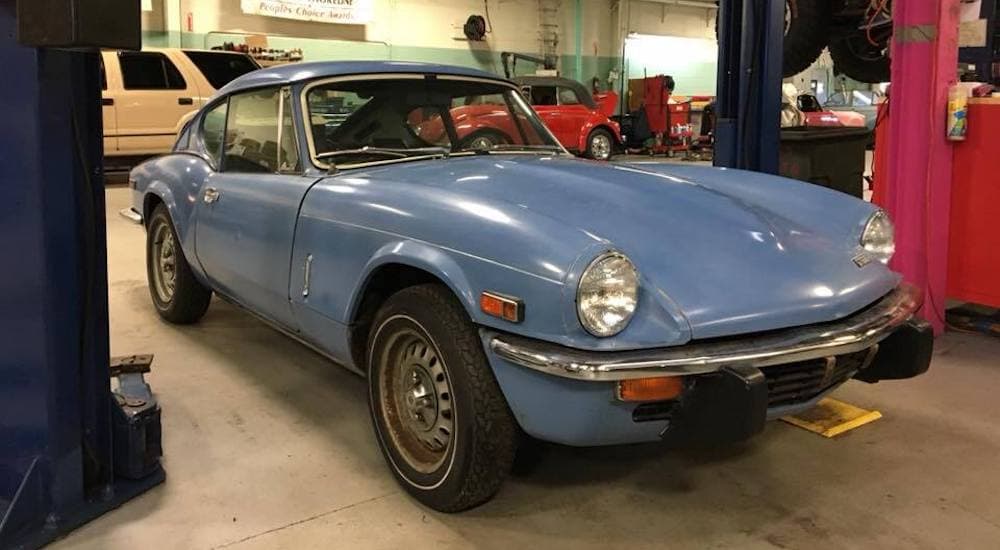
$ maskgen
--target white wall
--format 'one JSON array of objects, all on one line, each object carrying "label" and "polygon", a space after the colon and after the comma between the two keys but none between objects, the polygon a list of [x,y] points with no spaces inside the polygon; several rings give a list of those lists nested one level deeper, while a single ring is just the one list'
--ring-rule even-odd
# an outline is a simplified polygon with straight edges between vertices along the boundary
[{"label": "white wall", "polygon": [[673,76],[676,82],[675,92],[679,95],[714,95],[716,91],[718,46],[715,29],[715,19],[717,10],[698,7],[671,5],[661,2],[633,0],[626,5],[626,12],[622,17],[622,25],[626,38],[624,71],[627,78],[640,78],[647,75],[667,74]]},{"label": "white wall", "polygon": [[[468,42],[454,39],[462,36],[461,26],[470,14],[485,15],[483,0],[374,0],[375,19],[369,25],[343,25],[292,20],[243,14],[239,0],[153,0],[154,11],[143,14],[143,29],[153,31],[179,31],[203,34],[218,31],[239,31],[320,39],[387,42],[396,45],[436,48],[468,48]],[[714,10],[681,6],[638,0],[622,0],[624,20],[619,33],[617,0],[582,0],[583,16],[582,54],[589,56],[616,57],[621,54],[621,41],[627,32],[697,38],[714,38]],[[537,52],[541,51],[538,0],[488,0],[493,30],[484,46],[499,51]],[[575,53],[576,0],[554,0],[559,6],[560,52],[566,56]],[[187,21],[190,13],[192,26],[189,30]]]},{"label": "white wall", "polygon": [[[468,42],[463,37],[461,28],[468,16],[474,14],[485,15],[483,0],[374,0],[375,19],[368,25],[344,25],[292,20],[243,14],[239,0],[153,0],[154,11],[143,15],[143,29],[151,31],[179,31],[203,34],[220,31],[237,31],[318,39],[386,42],[396,45],[435,48],[469,48]],[[483,46],[499,51],[537,52],[541,51],[538,0],[489,0],[489,12],[493,30]],[[587,55],[614,56],[619,47],[614,31],[615,25],[612,16],[612,0],[582,0],[583,16],[582,54]],[[567,55],[575,52],[576,0],[555,0],[559,4],[560,52]],[[188,28],[187,21],[188,13],[192,19],[192,27]]]},{"label": "white wall", "polygon": [[633,0],[629,4],[629,9],[627,31],[643,34],[697,38],[716,39],[715,28],[715,22],[716,10],[696,7],[671,5],[661,2],[656,2]]},{"label": "white wall", "polygon": [[[189,47],[209,47],[240,39],[239,35],[211,34],[241,32],[290,37],[270,41],[279,48],[302,47],[308,59],[406,59],[468,65],[499,72],[498,54],[503,51],[542,54],[540,3],[557,8],[553,20],[558,24],[559,42],[557,51],[562,57],[560,67],[567,76],[576,76],[574,58],[576,48],[577,0],[487,0],[492,29],[485,42],[472,43],[464,39],[461,28],[469,14],[486,15],[483,0],[373,0],[374,20],[366,25],[344,25],[301,21],[243,14],[239,0],[153,0],[154,12],[144,15],[144,30],[170,33],[158,42]],[[579,0],[582,8],[580,79],[607,78],[612,67],[617,70],[628,33],[674,37],[676,39],[656,42],[637,56],[635,48],[630,52],[631,62],[624,67],[631,78],[649,74],[673,74],[678,81],[678,89],[697,94],[713,93],[715,85],[715,10],[643,0]]]}]

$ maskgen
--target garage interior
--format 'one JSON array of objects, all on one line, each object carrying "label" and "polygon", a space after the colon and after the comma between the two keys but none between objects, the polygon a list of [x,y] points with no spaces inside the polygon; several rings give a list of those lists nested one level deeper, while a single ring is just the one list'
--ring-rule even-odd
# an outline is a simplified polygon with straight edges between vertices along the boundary
[{"label": "garage interior", "polygon": [[[0,0],[0,55],[12,78],[0,97],[9,125],[0,140],[4,157],[0,249],[9,268],[0,283],[0,548],[399,548],[496,548],[525,545],[559,548],[995,548],[1000,537],[1000,477],[991,474],[1000,445],[993,388],[1000,387],[1000,276],[995,130],[1000,122],[1000,3],[990,0],[863,0],[861,35],[886,57],[882,76],[870,83],[846,76],[829,48],[791,75],[786,37],[797,13],[822,0],[441,0],[356,0],[331,9],[321,0],[157,0],[101,2]],[[414,499],[393,479],[372,429],[367,381],[217,295],[198,325],[168,324],[150,304],[145,225],[151,215],[134,210],[135,170],[142,162],[170,151],[198,110],[229,82],[195,57],[202,51],[244,54],[263,70],[306,62],[360,60],[434,63],[473,69],[513,79],[561,145],[574,154],[627,171],[639,166],[719,167],[782,175],[868,200],[889,213],[895,224],[895,254],[889,266],[923,293],[921,316],[935,334],[930,370],[912,379],[871,384],[850,379],[828,396],[880,416],[829,438],[785,421],[771,421],[756,438],[723,445],[668,447],[656,443],[579,448],[534,440],[523,446],[513,472],[493,499],[469,510],[445,514]],[[597,118],[614,122],[606,161],[592,131],[567,138],[546,117],[546,108],[585,105]],[[571,80],[583,88],[570,99],[516,79],[538,75]],[[165,61],[150,73],[135,52],[139,47]],[[158,92],[169,98],[170,113],[155,103]],[[141,474],[124,477],[120,469],[135,464]],[[48,23],[38,14],[59,11]]]}]

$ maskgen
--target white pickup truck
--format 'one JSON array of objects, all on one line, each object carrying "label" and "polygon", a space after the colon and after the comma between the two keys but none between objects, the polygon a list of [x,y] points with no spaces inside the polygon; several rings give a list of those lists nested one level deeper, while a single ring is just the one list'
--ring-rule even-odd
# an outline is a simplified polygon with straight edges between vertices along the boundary
[{"label": "white pickup truck", "polygon": [[213,95],[215,91],[237,77],[261,67],[249,56],[236,52],[178,49],[174,48],[158,49],[149,48],[141,51],[102,51],[103,73],[103,112],[105,164],[108,168],[129,164],[132,160],[169,151],[183,123]]}]

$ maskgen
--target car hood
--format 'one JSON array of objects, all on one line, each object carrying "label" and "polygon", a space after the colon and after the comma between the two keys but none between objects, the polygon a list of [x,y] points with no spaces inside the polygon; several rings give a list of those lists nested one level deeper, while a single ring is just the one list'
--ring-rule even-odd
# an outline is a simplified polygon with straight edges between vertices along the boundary
[{"label": "car hood", "polygon": [[[628,255],[639,270],[644,291],[652,291],[669,311],[678,311],[689,323],[692,338],[701,339],[823,322],[847,316],[874,302],[898,284],[899,277],[879,262],[855,264],[861,230],[875,207],[843,194],[784,178],[741,171],[662,164],[615,165],[562,158],[521,155],[486,155],[431,162],[415,162],[371,171],[391,171],[392,180],[442,188],[495,205],[528,210],[569,225]],[[571,280],[600,250],[591,249],[566,271]]]}]

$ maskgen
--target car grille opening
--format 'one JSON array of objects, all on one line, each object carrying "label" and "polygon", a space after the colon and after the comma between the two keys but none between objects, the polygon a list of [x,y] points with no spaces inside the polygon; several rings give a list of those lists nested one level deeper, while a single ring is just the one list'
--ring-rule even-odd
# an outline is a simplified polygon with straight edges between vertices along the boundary
[{"label": "car grille opening", "polygon": [[772,408],[800,404],[811,400],[854,376],[858,371],[865,367],[874,354],[871,348],[857,352],[829,358],[823,358],[761,368],[768,385],[768,407]]},{"label": "car grille opening", "polygon": [[652,421],[665,420],[669,419],[675,403],[672,399],[671,401],[665,401],[645,403],[637,406],[633,411],[632,416],[634,422],[648,422]]}]

